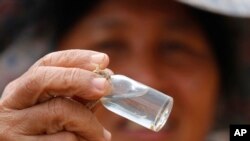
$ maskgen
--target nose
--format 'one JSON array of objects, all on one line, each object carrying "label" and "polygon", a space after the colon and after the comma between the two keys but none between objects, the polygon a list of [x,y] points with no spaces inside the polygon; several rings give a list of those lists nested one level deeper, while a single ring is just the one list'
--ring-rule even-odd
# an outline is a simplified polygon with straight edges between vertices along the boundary
[{"label": "nose", "polygon": [[162,89],[162,85],[163,83],[161,82],[160,75],[158,71],[157,64],[154,60],[154,59],[151,55],[142,53],[139,53],[129,57],[128,60],[129,63],[127,65],[123,67],[123,74],[124,74],[133,79],[151,87],[159,90]]}]

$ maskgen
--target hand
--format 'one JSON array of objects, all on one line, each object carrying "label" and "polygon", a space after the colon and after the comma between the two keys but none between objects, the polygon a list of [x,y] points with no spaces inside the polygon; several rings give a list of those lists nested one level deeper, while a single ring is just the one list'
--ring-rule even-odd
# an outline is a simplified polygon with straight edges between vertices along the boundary
[{"label": "hand", "polygon": [[68,50],[51,53],[49,54],[39,60],[25,73],[20,77],[7,85],[0,100],[0,141],[57,141],[61,140],[66,141],[109,141],[112,135],[105,129],[102,126],[90,110],[84,106],[84,101],[92,100],[96,100],[107,94],[110,88],[109,84],[105,78],[103,78],[92,72],[98,63],[101,69],[105,69],[109,62],[108,56],[102,53],[86,50]]}]

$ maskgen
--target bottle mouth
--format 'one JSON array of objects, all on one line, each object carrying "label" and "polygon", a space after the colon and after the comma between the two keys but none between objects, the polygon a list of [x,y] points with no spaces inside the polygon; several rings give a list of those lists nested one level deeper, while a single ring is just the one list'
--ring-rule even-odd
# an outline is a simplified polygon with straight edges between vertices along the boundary
[{"label": "bottle mouth", "polygon": [[155,121],[151,129],[152,130],[156,132],[160,131],[166,123],[172,110],[173,104],[173,98],[169,97],[169,100],[167,101],[166,102],[162,107],[160,111],[158,113],[155,119]]}]

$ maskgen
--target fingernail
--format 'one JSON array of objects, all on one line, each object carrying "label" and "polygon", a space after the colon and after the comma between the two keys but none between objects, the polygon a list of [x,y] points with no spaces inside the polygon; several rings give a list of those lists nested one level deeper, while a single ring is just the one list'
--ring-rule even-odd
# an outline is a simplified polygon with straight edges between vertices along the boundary
[{"label": "fingernail", "polygon": [[106,54],[100,53],[96,54],[91,56],[91,61],[96,64],[100,64],[104,61],[105,55]]},{"label": "fingernail", "polygon": [[104,137],[106,140],[107,141],[111,141],[111,134],[108,130],[104,129]]},{"label": "fingernail", "polygon": [[105,89],[107,80],[105,79],[107,78],[94,78],[92,81],[92,83],[94,86],[95,87],[99,90],[102,91]]}]

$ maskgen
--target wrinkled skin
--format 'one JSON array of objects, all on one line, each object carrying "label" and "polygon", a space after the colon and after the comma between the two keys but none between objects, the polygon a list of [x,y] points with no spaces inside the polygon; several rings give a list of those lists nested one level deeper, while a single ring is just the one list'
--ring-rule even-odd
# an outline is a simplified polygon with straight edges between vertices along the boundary
[{"label": "wrinkled skin", "polygon": [[38,61],[23,75],[6,86],[0,102],[0,141],[55,141],[59,140],[70,141],[109,141],[111,137],[110,133],[99,123],[91,111],[84,106],[85,102],[82,100],[89,101],[96,100],[107,94],[110,88],[110,84],[106,79],[93,72],[97,63],[103,70],[108,64],[109,60],[107,55],[102,53],[85,50],[70,50],[66,51],[56,52],[47,55]]}]

